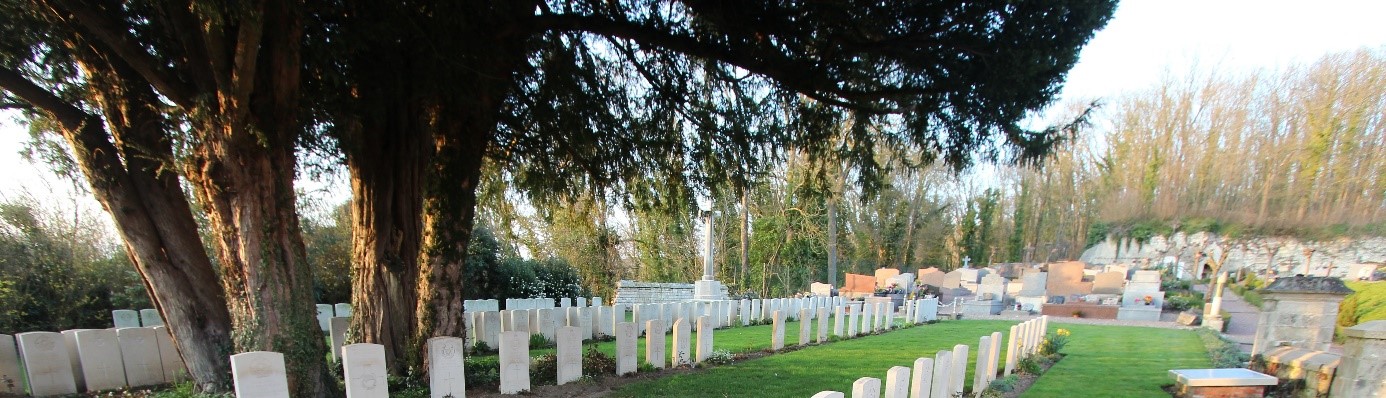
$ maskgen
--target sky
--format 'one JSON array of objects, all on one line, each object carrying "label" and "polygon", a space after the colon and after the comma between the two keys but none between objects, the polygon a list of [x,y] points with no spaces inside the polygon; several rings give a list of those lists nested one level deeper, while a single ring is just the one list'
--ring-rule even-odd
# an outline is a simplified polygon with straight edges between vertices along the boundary
[{"label": "sky", "polygon": [[[1193,0],[1128,0],[1121,3],[1113,19],[1081,52],[1079,63],[1071,70],[1057,105],[1073,100],[1087,101],[1151,87],[1167,76],[1177,76],[1191,72],[1247,73],[1259,69],[1276,69],[1295,63],[1310,62],[1323,55],[1366,47],[1386,49],[1386,24],[1379,19],[1386,14],[1386,0],[1335,1],[1331,0],[1299,1]],[[42,166],[31,165],[18,153],[29,136],[26,128],[14,122],[14,113],[0,113],[0,201],[27,191],[38,197],[53,196],[65,197],[71,184],[57,179]],[[302,184],[317,192],[330,192],[324,202],[335,203],[344,200],[349,191],[344,180],[338,177],[326,190],[321,183],[307,182]],[[93,200],[85,200],[86,206],[97,208]],[[52,203],[73,203],[66,199]]]}]

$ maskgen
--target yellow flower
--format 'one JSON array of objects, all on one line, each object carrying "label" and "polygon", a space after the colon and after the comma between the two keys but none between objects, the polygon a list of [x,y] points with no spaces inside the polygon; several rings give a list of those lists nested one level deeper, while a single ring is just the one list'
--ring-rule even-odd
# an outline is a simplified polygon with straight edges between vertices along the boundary
[{"label": "yellow flower", "polygon": [[1066,329],[1059,328],[1056,332],[1057,335],[1062,336],[1068,336],[1072,333]]}]

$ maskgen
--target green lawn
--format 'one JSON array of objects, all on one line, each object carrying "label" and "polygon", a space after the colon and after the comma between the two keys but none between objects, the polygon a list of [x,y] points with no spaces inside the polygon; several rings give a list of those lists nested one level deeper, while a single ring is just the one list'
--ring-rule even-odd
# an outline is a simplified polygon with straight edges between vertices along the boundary
[{"label": "green lawn", "polygon": [[1169,397],[1159,386],[1173,383],[1167,370],[1210,367],[1208,355],[1197,335],[1193,331],[1155,328],[1061,324],[1051,322],[1050,329],[1064,328],[1071,331],[1070,343],[1061,351],[1068,355],[1045,374],[1022,396],[1027,398],[1060,397]]},{"label": "green lawn", "polygon": [[[1007,332],[1014,321],[953,321],[899,330],[881,335],[837,342],[687,374],[674,375],[623,386],[613,396],[621,397],[719,397],[723,396],[806,397],[823,390],[849,391],[853,381],[864,376],[882,378],[891,366],[911,366],[916,357],[932,357],[938,350],[951,349],[954,344],[968,344],[970,349],[967,382],[971,382],[978,338],[993,331]],[[1062,326],[1072,331],[1071,342],[1063,351],[1069,355],[1040,380],[1024,397],[1101,397],[1166,396],[1159,387],[1170,382],[1166,372],[1170,369],[1208,367],[1209,360],[1197,336],[1192,331],[1130,327],[1051,324],[1051,330]],[[724,329],[718,333],[718,349],[768,347],[769,327]],[[794,333],[788,333],[788,340],[793,341]]]}]

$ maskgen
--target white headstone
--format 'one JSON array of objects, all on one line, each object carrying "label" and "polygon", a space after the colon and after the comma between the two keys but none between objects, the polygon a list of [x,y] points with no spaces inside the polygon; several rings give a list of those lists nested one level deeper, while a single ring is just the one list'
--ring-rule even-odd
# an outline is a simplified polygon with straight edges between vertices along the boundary
[{"label": "white headstone", "polygon": [[113,323],[115,328],[132,327],[139,327],[140,323],[139,312],[132,310],[112,310]]},{"label": "white headstone", "polygon": [[488,348],[494,350],[499,348],[499,338],[501,331],[501,312],[497,311],[485,311],[480,314],[482,322],[481,329],[480,340],[487,345]]},{"label": "white headstone", "polygon": [[155,338],[158,345],[161,366],[163,370],[164,382],[169,383],[177,382],[185,379],[188,373],[184,362],[175,345],[169,330],[165,327],[155,327]]},{"label": "white headstone", "polygon": [[342,348],[345,344],[346,333],[349,326],[350,318],[342,317],[333,317],[330,321],[329,331],[331,347],[331,356],[334,361],[340,361]]},{"label": "white headstone", "polygon": [[844,325],[846,321],[845,316],[845,306],[835,306],[833,309],[834,313],[833,320],[834,325],[833,328],[833,335],[840,337],[846,337],[845,332]]},{"label": "white headstone", "polygon": [[646,336],[646,362],[657,369],[663,369],[665,365],[666,352],[665,335],[660,332],[664,329],[663,320],[651,320],[647,321]]},{"label": "white headstone", "polygon": [[785,329],[786,328],[784,314],[779,311],[775,311],[772,316],[772,344],[771,349],[778,351],[784,347]]},{"label": "white headstone", "polygon": [[554,316],[555,309],[549,308],[543,308],[535,311],[535,317],[537,325],[533,325],[543,337],[548,340],[553,341],[557,341],[556,329],[557,325]]},{"label": "white headstone", "polygon": [[812,332],[811,328],[813,324],[810,318],[810,311],[806,309],[799,309],[799,327],[800,325],[798,345],[808,345],[811,341]]},{"label": "white headstone", "polygon": [[990,362],[988,357],[991,344],[990,335],[979,337],[979,344],[976,355],[976,359],[974,363],[974,371],[973,386],[974,390],[980,391],[979,389],[987,385],[988,381],[987,372],[987,368]]},{"label": "white headstone", "polygon": [[353,308],[351,304],[345,303],[338,303],[334,305],[334,313],[335,317],[351,317],[353,313]]},{"label": "white headstone", "polygon": [[684,365],[688,365],[692,364],[692,356],[690,336],[691,330],[689,319],[681,318],[675,321],[673,329],[672,342],[673,349],[672,366],[676,367]]},{"label": "white headstone", "polygon": [[1015,368],[1017,360],[1017,352],[1018,348],[1017,341],[1019,337],[1019,325],[1014,325],[1010,327],[1007,341],[1006,342],[1006,359],[1004,371],[1003,375],[1008,376],[1012,374]]},{"label": "white headstone", "polygon": [[510,329],[505,331],[514,331],[523,332],[529,335],[531,331],[530,324],[530,310],[514,310],[509,313],[511,318],[510,323]]},{"label": "white headstone", "polygon": [[952,363],[950,367],[949,394],[961,394],[963,391],[966,373],[966,368],[968,363],[969,347],[963,344],[954,345],[952,352]]},{"label": "white headstone", "polygon": [[0,334],[0,393],[21,395],[24,391],[23,377],[20,373],[19,359],[14,337],[10,335]]},{"label": "white headstone", "polygon": [[594,317],[595,309],[591,307],[581,307],[579,313],[579,322],[578,326],[584,340],[591,340],[594,336]]},{"label": "white headstone", "polygon": [[136,387],[162,384],[164,380],[162,361],[159,354],[155,331],[151,328],[122,328],[117,330],[122,359],[124,364],[126,382],[132,387]]},{"label": "white headstone", "polygon": [[557,329],[557,350],[556,354],[557,366],[556,384],[561,385],[580,379],[582,375],[582,348],[581,331],[576,327],[566,326]]},{"label": "white headstone", "polygon": [[988,363],[987,368],[988,372],[985,385],[996,379],[996,375],[999,362],[999,358],[1001,349],[1002,335],[1000,332],[993,332],[989,341],[990,345],[988,352]]},{"label": "white headstone", "polygon": [[593,296],[595,297],[591,297],[591,304],[594,308],[595,307],[603,306],[603,298],[599,296]]},{"label": "white headstone", "polygon": [[431,398],[443,398],[450,397],[457,398],[464,397],[466,389],[464,363],[465,342],[461,338],[451,337],[434,337],[427,340],[427,346],[429,358],[429,374],[430,380],[429,389]]},{"label": "white headstone", "polygon": [[705,316],[700,316],[698,320],[696,356],[695,361],[699,363],[703,362],[712,354],[714,347],[714,332],[711,317]]},{"label": "white headstone", "polygon": [[933,375],[933,368],[934,360],[930,358],[917,358],[913,365],[911,380],[910,396],[918,398],[929,398],[931,391],[931,383]]},{"label": "white headstone", "polygon": [[852,398],[880,398],[881,386],[881,380],[876,378],[862,377],[857,380],[853,383],[852,394]]},{"label": "white headstone", "polygon": [[289,398],[291,395],[288,388],[284,358],[282,354],[276,352],[257,351],[232,355],[230,359],[236,397],[241,398]]},{"label": "white headstone", "polygon": [[909,394],[910,378],[910,368],[899,366],[895,366],[888,369],[884,389],[884,398],[910,398]]},{"label": "white headstone", "polygon": [[583,297],[578,297],[574,300],[576,300],[576,306],[579,307],[587,307],[587,298]]},{"label": "white headstone", "polygon": [[951,397],[952,394],[949,390],[951,375],[952,356],[950,351],[938,351],[935,356],[933,366],[932,384],[930,397]]},{"label": "white headstone", "polygon": [[97,329],[93,330],[81,330],[75,334],[82,365],[81,369],[88,391],[101,391],[119,389],[127,387],[124,365],[121,356],[121,348],[116,330],[106,329]]},{"label": "white headstone", "polygon": [[846,398],[842,392],[832,391],[823,391],[818,393],[817,393],[810,398]]},{"label": "white headstone", "polygon": [[316,304],[317,318],[320,328],[324,332],[328,332],[330,327],[330,318],[332,318],[334,314],[334,309],[332,305],[326,304]]},{"label": "white headstone", "polygon": [[636,372],[637,367],[636,354],[636,343],[637,329],[634,322],[621,322],[616,324],[616,340],[617,344],[616,365],[616,372],[618,376]]},{"label": "white headstone", "polygon": [[65,342],[61,334],[52,332],[29,332],[16,335],[18,349],[30,388],[30,395],[39,396],[73,394],[77,392],[72,372],[73,370]]},{"label": "white headstone", "polygon": [[161,326],[165,325],[159,313],[156,309],[141,309],[140,314],[141,326],[146,327]]},{"label": "white headstone", "polygon": [[828,316],[829,312],[827,307],[820,307],[816,309],[817,315],[817,342],[821,344],[826,342],[828,338]]},{"label": "white headstone", "polygon": [[500,353],[500,394],[516,394],[530,389],[529,367],[530,363],[529,348],[529,333],[520,331],[501,332]]},{"label": "white headstone", "polygon": [[71,362],[75,385],[78,391],[87,391],[82,369],[79,352],[76,340],[76,333],[82,331],[91,329],[71,329],[60,332],[64,338]]},{"label": "white headstone", "polygon": [[379,344],[359,343],[341,347],[341,355],[343,366],[343,375],[347,398],[388,398],[389,394],[384,346]]}]

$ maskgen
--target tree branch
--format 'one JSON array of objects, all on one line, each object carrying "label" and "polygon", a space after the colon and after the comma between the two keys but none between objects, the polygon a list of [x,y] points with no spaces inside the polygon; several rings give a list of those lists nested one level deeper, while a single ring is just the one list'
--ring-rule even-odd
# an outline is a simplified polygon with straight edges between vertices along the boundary
[{"label": "tree branch", "polygon": [[75,130],[80,128],[82,124],[87,122],[94,117],[72,104],[68,103],[47,90],[34,83],[15,70],[8,68],[0,68],[0,88],[4,89],[33,106],[49,113],[65,128]]},{"label": "tree branch", "polygon": [[536,17],[539,29],[564,32],[583,32],[624,39],[689,55],[728,63],[773,80],[786,87],[822,102],[871,113],[900,113],[909,111],[908,107],[897,107],[891,108],[867,103],[882,100],[899,100],[909,96],[927,93],[931,90],[919,87],[867,90],[854,90],[841,87],[834,79],[818,71],[810,63],[791,58],[777,51],[765,48],[731,48],[703,42],[696,38],[677,34],[636,23],[592,16],[565,14],[548,14]]},{"label": "tree branch", "polygon": [[48,0],[53,11],[65,11],[71,14],[78,30],[89,33],[99,42],[103,43],[141,75],[146,80],[174,103],[184,107],[189,107],[193,96],[189,88],[161,67],[154,57],[140,47],[137,40],[129,35],[128,30],[116,20],[109,17],[108,13],[92,8],[88,5],[69,0]]}]

